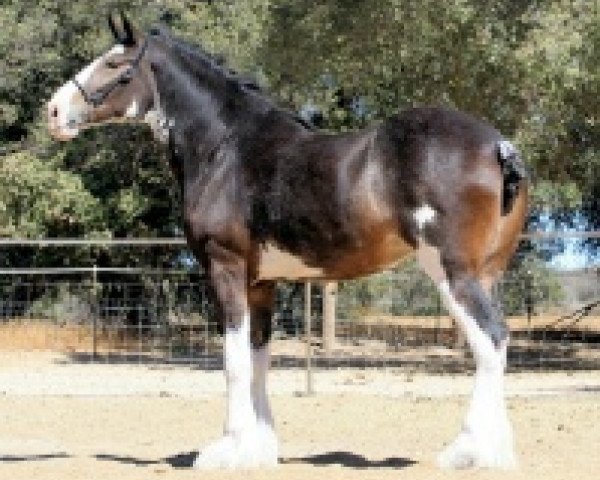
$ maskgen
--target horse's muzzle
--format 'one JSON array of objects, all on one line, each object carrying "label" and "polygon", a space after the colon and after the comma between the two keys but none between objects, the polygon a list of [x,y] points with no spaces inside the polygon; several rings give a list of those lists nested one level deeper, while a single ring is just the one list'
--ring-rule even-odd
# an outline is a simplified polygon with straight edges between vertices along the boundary
[{"label": "horse's muzzle", "polygon": [[47,111],[48,129],[51,136],[56,139],[62,141],[67,141],[72,139],[77,136],[79,129],[76,121],[74,120],[69,121],[65,126],[64,121],[64,115],[61,115],[60,108],[57,104],[51,101],[47,106]]}]

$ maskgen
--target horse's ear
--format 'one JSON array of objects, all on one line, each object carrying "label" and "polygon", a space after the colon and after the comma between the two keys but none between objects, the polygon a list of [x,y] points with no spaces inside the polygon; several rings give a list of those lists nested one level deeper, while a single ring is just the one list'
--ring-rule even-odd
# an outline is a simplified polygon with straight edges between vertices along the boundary
[{"label": "horse's ear", "polygon": [[125,45],[134,45],[136,42],[136,37],[134,29],[130,21],[126,15],[121,10],[120,14],[124,31],[124,37],[121,42]]},{"label": "horse's ear", "polygon": [[108,21],[109,27],[116,41],[120,43],[123,35],[119,32],[118,28],[112,13],[108,13]]}]

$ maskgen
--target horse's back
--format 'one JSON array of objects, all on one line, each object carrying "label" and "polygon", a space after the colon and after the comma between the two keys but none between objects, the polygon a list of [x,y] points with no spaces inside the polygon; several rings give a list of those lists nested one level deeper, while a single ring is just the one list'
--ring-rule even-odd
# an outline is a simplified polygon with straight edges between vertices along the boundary
[{"label": "horse's back", "polygon": [[462,148],[472,147],[499,140],[503,137],[491,124],[472,115],[461,111],[442,107],[417,107],[404,110],[395,115],[388,117],[381,125],[381,130],[395,140],[404,144],[417,140],[434,140],[446,142],[447,146],[464,147]]}]

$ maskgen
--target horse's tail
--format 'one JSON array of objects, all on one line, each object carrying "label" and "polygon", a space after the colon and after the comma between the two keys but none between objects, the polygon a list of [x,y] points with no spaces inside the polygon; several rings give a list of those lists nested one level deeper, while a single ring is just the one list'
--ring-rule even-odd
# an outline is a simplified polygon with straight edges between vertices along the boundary
[{"label": "horse's tail", "polygon": [[511,211],[514,201],[519,194],[519,190],[524,182],[529,179],[529,173],[527,168],[522,160],[518,151],[509,141],[502,140],[497,143],[497,159],[501,167],[503,178],[502,215],[506,215]]}]

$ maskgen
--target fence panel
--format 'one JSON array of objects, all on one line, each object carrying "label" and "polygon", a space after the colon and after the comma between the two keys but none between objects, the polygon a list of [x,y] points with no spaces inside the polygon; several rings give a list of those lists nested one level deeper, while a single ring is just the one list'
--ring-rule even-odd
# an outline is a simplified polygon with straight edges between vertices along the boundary
[{"label": "fence panel", "polygon": [[[189,271],[158,268],[33,268],[0,270],[0,348],[48,349],[65,351],[76,361],[192,362],[208,369],[221,368],[222,339],[206,279]],[[474,367],[463,339],[445,310],[435,287],[412,261],[401,267],[366,278],[339,283],[335,296],[335,325],[324,342],[323,287],[313,283],[311,298],[311,355],[314,368],[391,368],[420,369],[432,372],[463,371]],[[600,268],[593,268],[570,271],[549,270],[538,262],[527,258],[518,260],[497,288],[497,296],[504,307],[511,332],[509,369],[551,368],[572,369],[600,368]],[[303,367],[307,365],[305,299],[303,283],[279,283],[273,325],[273,363],[275,367]]]}]

